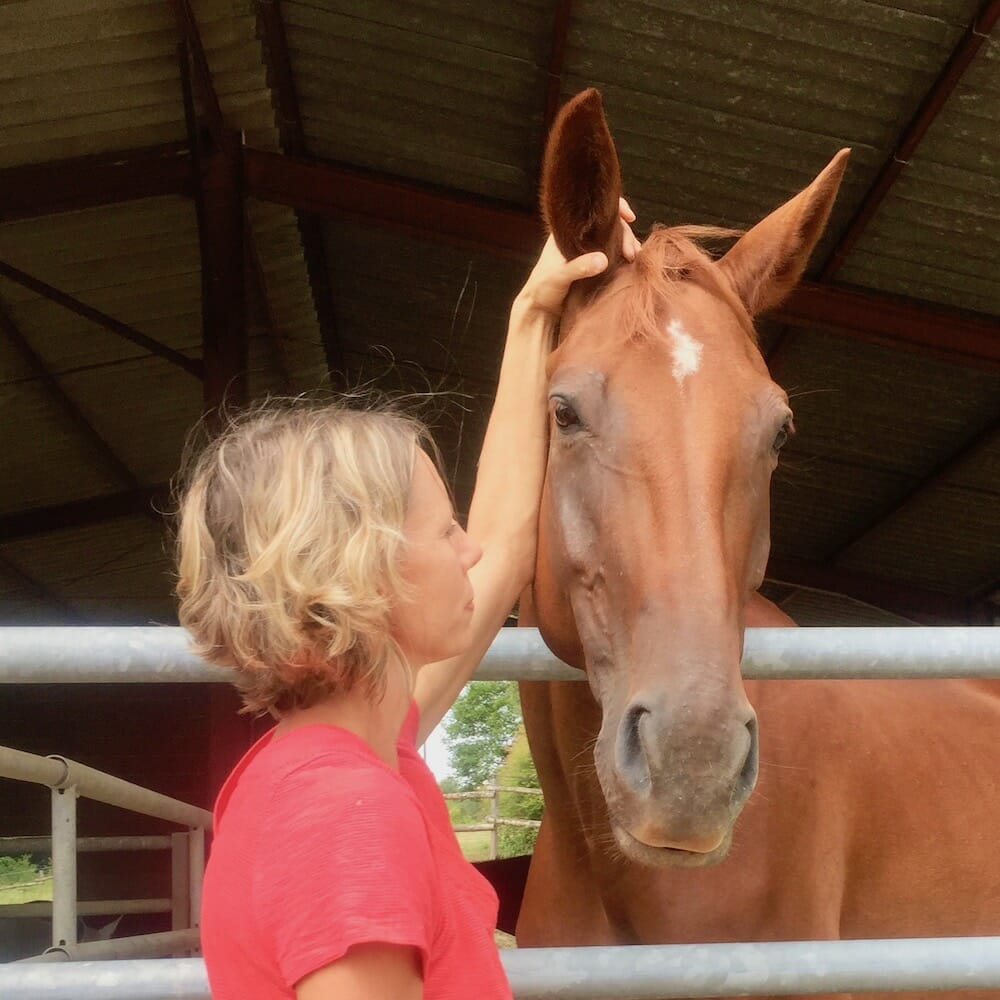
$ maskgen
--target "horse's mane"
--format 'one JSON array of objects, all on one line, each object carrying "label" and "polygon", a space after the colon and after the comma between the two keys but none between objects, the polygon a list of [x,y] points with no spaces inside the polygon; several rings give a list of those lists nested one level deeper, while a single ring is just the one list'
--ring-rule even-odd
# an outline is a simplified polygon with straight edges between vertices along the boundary
[{"label": "horse's mane", "polygon": [[636,280],[631,284],[622,307],[624,327],[632,338],[643,339],[658,335],[662,324],[662,303],[675,295],[683,280],[693,281],[727,301],[744,323],[748,335],[756,344],[756,334],[748,315],[733,289],[714,265],[715,257],[704,248],[742,236],[742,231],[718,227],[693,225],[670,227],[655,225],[634,262]]}]

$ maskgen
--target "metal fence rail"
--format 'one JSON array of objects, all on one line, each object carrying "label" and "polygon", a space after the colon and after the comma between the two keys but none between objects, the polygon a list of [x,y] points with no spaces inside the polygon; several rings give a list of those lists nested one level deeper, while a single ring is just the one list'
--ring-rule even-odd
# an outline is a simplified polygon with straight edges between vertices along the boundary
[{"label": "metal fence rail", "polygon": [[[756,679],[985,677],[1000,678],[1000,627],[965,627],[747,629],[743,667],[744,676]],[[9,627],[0,629],[0,683],[212,682],[229,680],[227,671],[209,666],[188,652],[188,637],[182,629],[170,627]],[[583,673],[563,664],[546,649],[537,629],[503,629],[490,648],[476,674],[476,679],[580,680]]]},{"label": "metal fence rail", "polygon": [[[1000,938],[953,938],[819,942],[790,942],[507,950],[500,953],[516,1000],[598,1000],[657,1000],[676,997],[791,995],[889,990],[1000,989]],[[46,967],[28,964],[0,966],[0,997],[34,1000],[211,1000],[202,960],[195,959],[71,963]]]},{"label": "metal fence rail", "polygon": [[[175,954],[197,944],[197,930],[179,934],[198,927],[205,830],[212,826],[212,813],[60,756],[44,757],[0,745],[0,777],[47,785],[51,790],[52,836],[47,839],[51,846],[53,889],[53,902],[0,907],[7,918],[34,915],[33,910],[52,917],[52,946],[59,949],[60,959],[84,957],[88,954],[106,958]],[[77,799],[83,796],[140,814],[160,818],[189,828],[186,832],[156,841],[158,846],[168,846],[171,851],[172,875],[172,899],[128,901],[130,913],[155,903],[154,912],[171,912],[175,933],[165,938],[142,936],[102,942],[102,949],[77,945],[77,919],[83,908],[77,899],[77,853],[84,839],[77,837]],[[94,845],[130,849],[129,838],[91,838]],[[98,901],[103,908],[113,901]],[[48,961],[48,951],[38,960]]]},{"label": "metal fence rail", "polygon": [[[1000,938],[949,938],[886,941],[802,942],[644,946],[621,948],[529,949],[502,952],[501,956],[518,1000],[682,997],[778,995],[868,991],[975,989],[1000,989]],[[1000,629],[987,627],[844,628],[748,629],[742,672],[751,679],[831,678],[1000,677]],[[207,666],[189,653],[186,634],[177,628],[0,628],[0,683],[214,682],[227,680],[227,672]],[[210,1000],[203,963],[195,958],[0,966],[0,997],[40,1000]],[[503,630],[477,672],[477,679],[582,679],[583,674],[559,662],[547,651],[536,629]],[[49,784],[54,760],[40,765]],[[191,844],[192,859],[199,862],[197,844]]]}]

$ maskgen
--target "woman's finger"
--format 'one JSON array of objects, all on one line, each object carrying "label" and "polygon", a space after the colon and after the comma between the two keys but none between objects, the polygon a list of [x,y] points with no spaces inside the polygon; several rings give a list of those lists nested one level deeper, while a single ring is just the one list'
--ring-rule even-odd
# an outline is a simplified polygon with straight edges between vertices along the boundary
[{"label": "woman's finger", "polygon": [[636,216],[626,199],[622,196],[619,197],[619,214],[627,223],[631,223],[636,220]]}]

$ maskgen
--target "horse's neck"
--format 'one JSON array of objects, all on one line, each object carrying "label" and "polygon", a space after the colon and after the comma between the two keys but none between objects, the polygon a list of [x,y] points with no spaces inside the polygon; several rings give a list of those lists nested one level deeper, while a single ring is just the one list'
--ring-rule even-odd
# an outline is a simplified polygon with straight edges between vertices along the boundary
[{"label": "horse's neck", "polygon": [[753,592],[745,608],[745,627],[796,627],[796,623],[778,606],[757,592]]}]

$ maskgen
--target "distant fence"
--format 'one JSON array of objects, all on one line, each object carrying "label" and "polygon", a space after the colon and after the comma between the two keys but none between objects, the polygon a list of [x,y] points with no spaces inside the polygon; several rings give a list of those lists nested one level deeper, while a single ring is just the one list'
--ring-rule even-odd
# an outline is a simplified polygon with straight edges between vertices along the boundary
[{"label": "distant fence", "polygon": [[491,810],[489,815],[483,822],[475,824],[453,824],[454,832],[491,832],[490,860],[496,859],[499,853],[498,831],[501,826],[506,826],[539,829],[542,821],[503,817],[499,815],[500,802],[499,798],[502,793],[521,794],[539,796],[543,795],[541,789],[515,786],[495,786],[491,785],[484,789],[472,791],[445,793],[443,798],[450,800],[491,799]]}]

